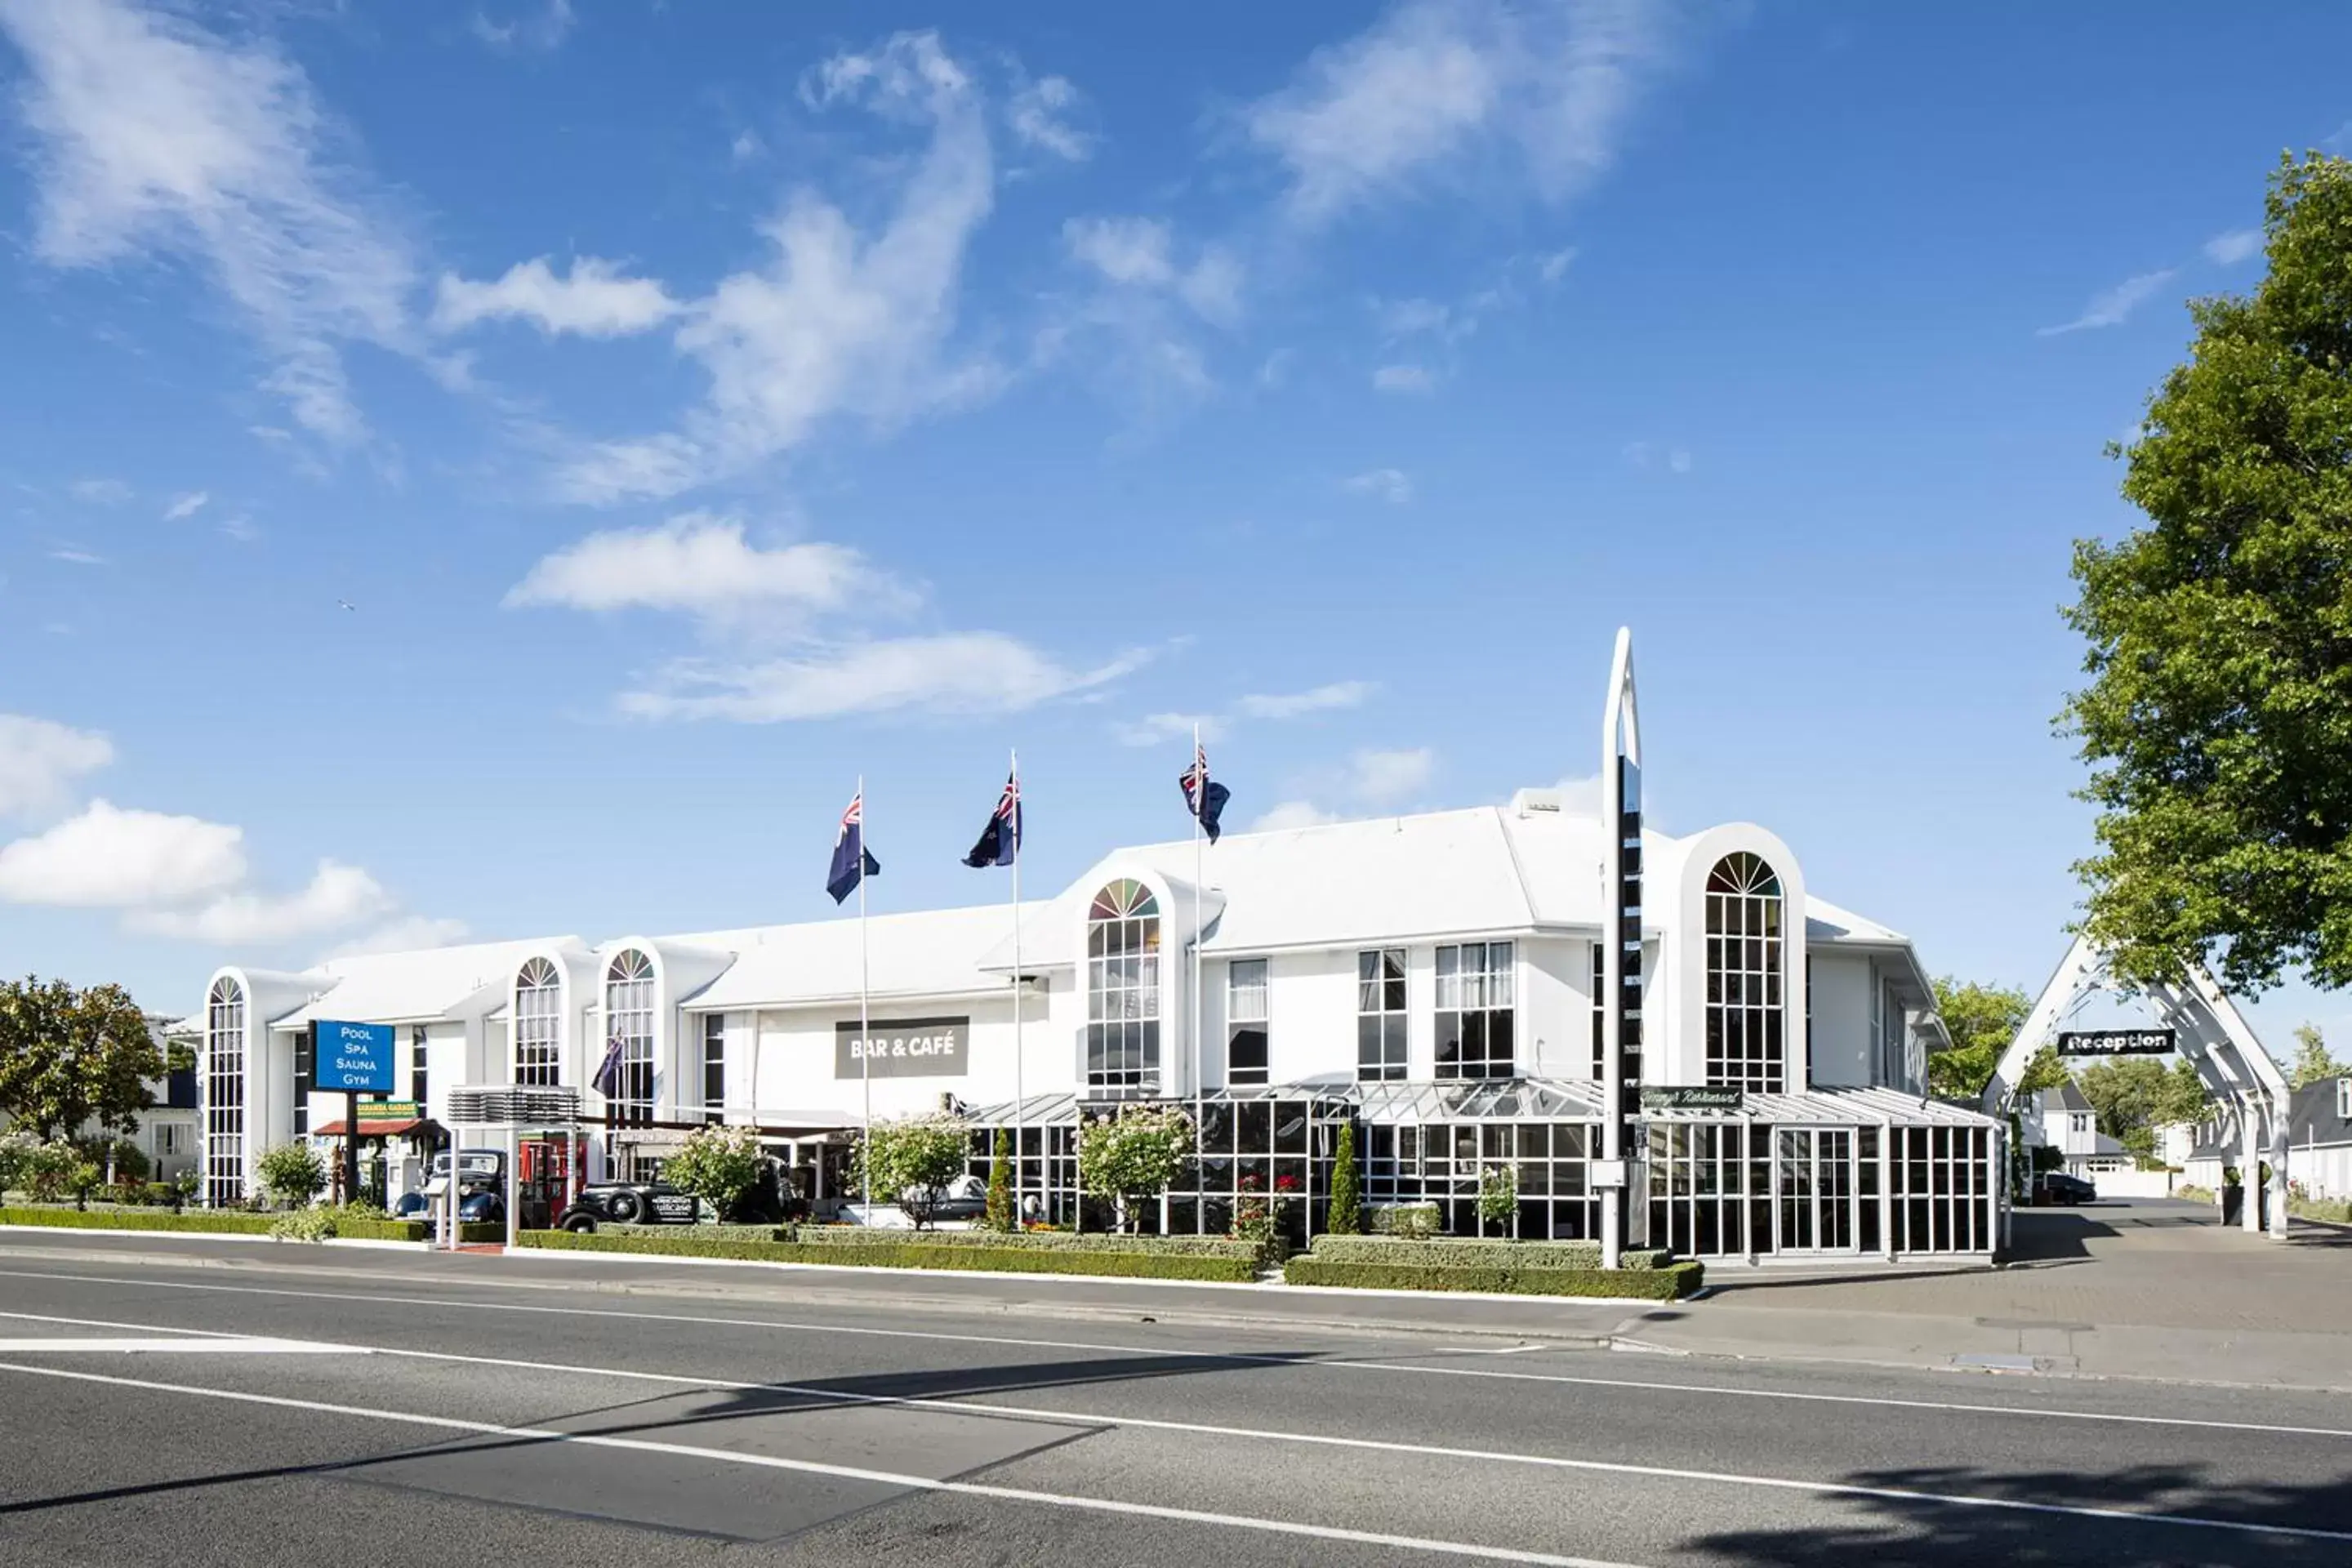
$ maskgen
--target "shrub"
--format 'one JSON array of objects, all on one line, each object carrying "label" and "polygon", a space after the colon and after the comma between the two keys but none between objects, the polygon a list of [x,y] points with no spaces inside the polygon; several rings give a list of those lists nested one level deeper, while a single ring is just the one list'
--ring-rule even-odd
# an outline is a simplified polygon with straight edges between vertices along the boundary
[{"label": "shrub", "polygon": [[898,1202],[919,1231],[929,1226],[952,1184],[965,1173],[971,1143],[969,1130],[961,1119],[937,1112],[927,1115],[875,1123],[858,1145],[856,1163],[859,1181],[868,1180],[877,1203]]},{"label": "shrub", "polygon": [[[1064,1230],[1039,1230],[1003,1234],[975,1230],[935,1230],[923,1234],[920,1243],[926,1247],[1107,1253],[1124,1252],[1241,1258],[1254,1256],[1251,1247],[1223,1237],[1079,1233]],[[809,1226],[778,1231],[775,1238],[798,1245],[845,1250],[863,1247],[906,1245],[907,1233],[852,1226]]]},{"label": "shrub", "polygon": [[[1598,1270],[1601,1266],[1600,1243],[1589,1240],[1518,1240],[1443,1237],[1419,1240],[1390,1237],[1353,1237],[1326,1234],[1314,1238],[1312,1255],[1331,1261],[1422,1267],[1537,1268]],[[1622,1270],[1653,1270],[1668,1266],[1671,1256],[1663,1250],[1630,1248],[1621,1252]]]},{"label": "shrub", "polygon": [[1694,1259],[1648,1270],[1491,1266],[1480,1267],[1434,1267],[1339,1260],[1314,1253],[1294,1256],[1284,1268],[1289,1284],[1401,1289],[1451,1290],[1532,1295],[1674,1300],[1697,1289],[1704,1279],[1704,1267]]},{"label": "shrub", "polygon": [[[521,1234],[522,1246],[541,1249],[619,1252],[772,1262],[1247,1282],[1257,1278],[1257,1258],[1248,1247],[1235,1248],[1231,1255],[1209,1255],[1121,1246],[1026,1247],[1002,1245],[1011,1238],[982,1232],[973,1244],[941,1244],[939,1232],[875,1238],[851,1246],[799,1242],[707,1239],[697,1234],[657,1235],[533,1231]],[[1210,1238],[1087,1237],[1089,1242]]]},{"label": "shrub", "polygon": [[1507,1226],[1512,1235],[1517,1236],[1518,1190],[1515,1167],[1506,1164],[1484,1166],[1480,1171],[1477,1206],[1482,1226]]},{"label": "shrub", "polygon": [[37,1143],[23,1154],[18,1166],[18,1180],[37,1202],[55,1202],[68,1192],[81,1162],[69,1144],[56,1142]]},{"label": "shrub", "polygon": [[1171,1108],[1125,1108],[1110,1116],[1087,1121],[1080,1128],[1078,1156],[1081,1186],[1087,1194],[1113,1203],[1122,1229],[1130,1223],[1136,1207],[1164,1194],[1196,1147],[1192,1119],[1180,1109]]},{"label": "shrub", "polygon": [[1356,1142],[1354,1123],[1342,1123],[1335,1145],[1333,1176],[1326,1224],[1327,1233],[1354,1235],[1362,1230],[1362,1206],[1360,1178],[1356,1159]]},{"label": "shrub", "polygon": [[176,1206],[180,1199],[180,1187],[174,1181],[151,1181],[143,1184],[143,1204],[154,1206]]},{"label": "shrub", "polygon": [[1014,1231],[1016,1219],[1011,1177],[1011,1133],[999,1128],[993,1139],[984,1215],[985,1227],[992,1232],[1007,1233]]},{"label": "shrub", "polygon": [[269,1226],[268,1234],[273,1240],[318,1243],[337,1235],[336,1218],[330,1210],[322,1207],[307,1207],[289,1211],[276,1217]]},{"label": "shrub", "polygon": [[1435,1203],[1411,1203],[1376,1205],[1370,1210],[1373,1234],[1403,1237],[1425,1238],[1436,1235],[1441,1226],[1441,1211]]},{"label": "shrub", "polygon": [[746,1195],[758,1185],[761,1170],[761,1154],[756,1132],[749,1126],[706,1125],[689,1134],[677,1152],[663,1163],[662,1179],[709,1204],[722,1219],[737,1214]]},{"label": "shrub", "polygon": [[328,1173],[320,1153],[306,1142],[289,1142],[269,1149],[261,1156],[257,1168],[262,1187],[275,1199],[289,1206],[308,1205],[328,1184]]},{"label": "shrub", "polygon": [[[272,1216],[231,1210],[173,1213],[152,1210],[83,1211],[71,1208],[0,1207],[0,1224],[45,1227],[259,1236],[270,1235],[278,1220],[308,1213],[331,1214],[327,1211],[295,1211],[286,1215]],[[336,1219],[335,1234],[346,1237],[410,1241],[424,1240],[425,1226],[420,1222]]]},{"label": "shrub", "polygon": [[77,1208],[86,1208],[89,1197],[103,1182],[103,1170],[94,1162],[77,1158],[73,1163],[67,1179],[67,1186],[75,1197]]}]

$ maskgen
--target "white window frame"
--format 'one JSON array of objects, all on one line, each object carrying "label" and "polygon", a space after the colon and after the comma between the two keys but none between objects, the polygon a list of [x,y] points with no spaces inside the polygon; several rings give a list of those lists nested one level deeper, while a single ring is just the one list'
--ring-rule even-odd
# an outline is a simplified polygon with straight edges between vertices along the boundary
[{"label": "white window frame", "polygon": [[[1266,958],[1228,960],[1226,1003],[1227,1081],[1232,1084],[1262,1085],[1271,1082],[1271,1047],[1269,1020],[1270,964]],[[1265,1065],[1247,1070],[1255,1075],[1247,1079],[1237,1077],[1232,1056],[1234,1031],[1242,1026],[1255,1026],[1265,1038],[1266,1058]]]}]

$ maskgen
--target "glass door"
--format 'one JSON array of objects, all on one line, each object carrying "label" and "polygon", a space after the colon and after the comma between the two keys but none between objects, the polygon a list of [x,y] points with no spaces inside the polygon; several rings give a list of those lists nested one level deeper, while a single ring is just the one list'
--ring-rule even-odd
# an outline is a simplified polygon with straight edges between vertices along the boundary
[{"label": "glass door", "polygon": [[1777,1139],[1780,1198],[1779,1247],[1781,1251],[1853,1251],[1855,1245],[1855,1209],[1857,1195],[1854,1163],[1854,1130],[1837,1128],[1782,1128]]}]

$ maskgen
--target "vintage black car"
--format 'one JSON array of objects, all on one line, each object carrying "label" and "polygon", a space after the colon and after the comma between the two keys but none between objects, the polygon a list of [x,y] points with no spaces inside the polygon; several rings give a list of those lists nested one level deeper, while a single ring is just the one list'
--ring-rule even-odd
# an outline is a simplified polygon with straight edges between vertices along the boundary
[{"label": "vintage black car", "polygon": [[572,1203],[555,1217],[557,1228],[585,1233],[595,1230],[599,1224],[693,1224],[698,1216],[698,1200],[694,1195],[664,1183],[599,1183],[584,1186]]}]

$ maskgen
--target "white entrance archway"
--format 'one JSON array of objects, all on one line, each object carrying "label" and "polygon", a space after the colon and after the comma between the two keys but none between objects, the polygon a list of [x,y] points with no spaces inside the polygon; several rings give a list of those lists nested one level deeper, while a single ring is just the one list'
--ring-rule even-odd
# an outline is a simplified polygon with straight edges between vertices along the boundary
[{"label": "white entrance archway", "polygon": [[2276,1063],[2228,995],[2200,965],[2171,983],[2138,987],[2122,987],[2110,975],[2105,953],[2086,937],[2078,935],[1993,1071],[1981,1100],[1985,1111],[2000,1116],[2014,1109],[2017,1086],[2033,1058],[2057,1040],[2061,1025],[2095,991],[2135,994],[2147,1003],[2220,1107],[2223,1135],[2241,1146],[2242,1170],[2253,1178],[2266,1157],[2271,1168],[2268,1203],[2246,1203],[2242,1224],[2248,1231],[2259,1231],[2267,1207],[2273,1238],[2285,1235],[2289,1088]]}]

